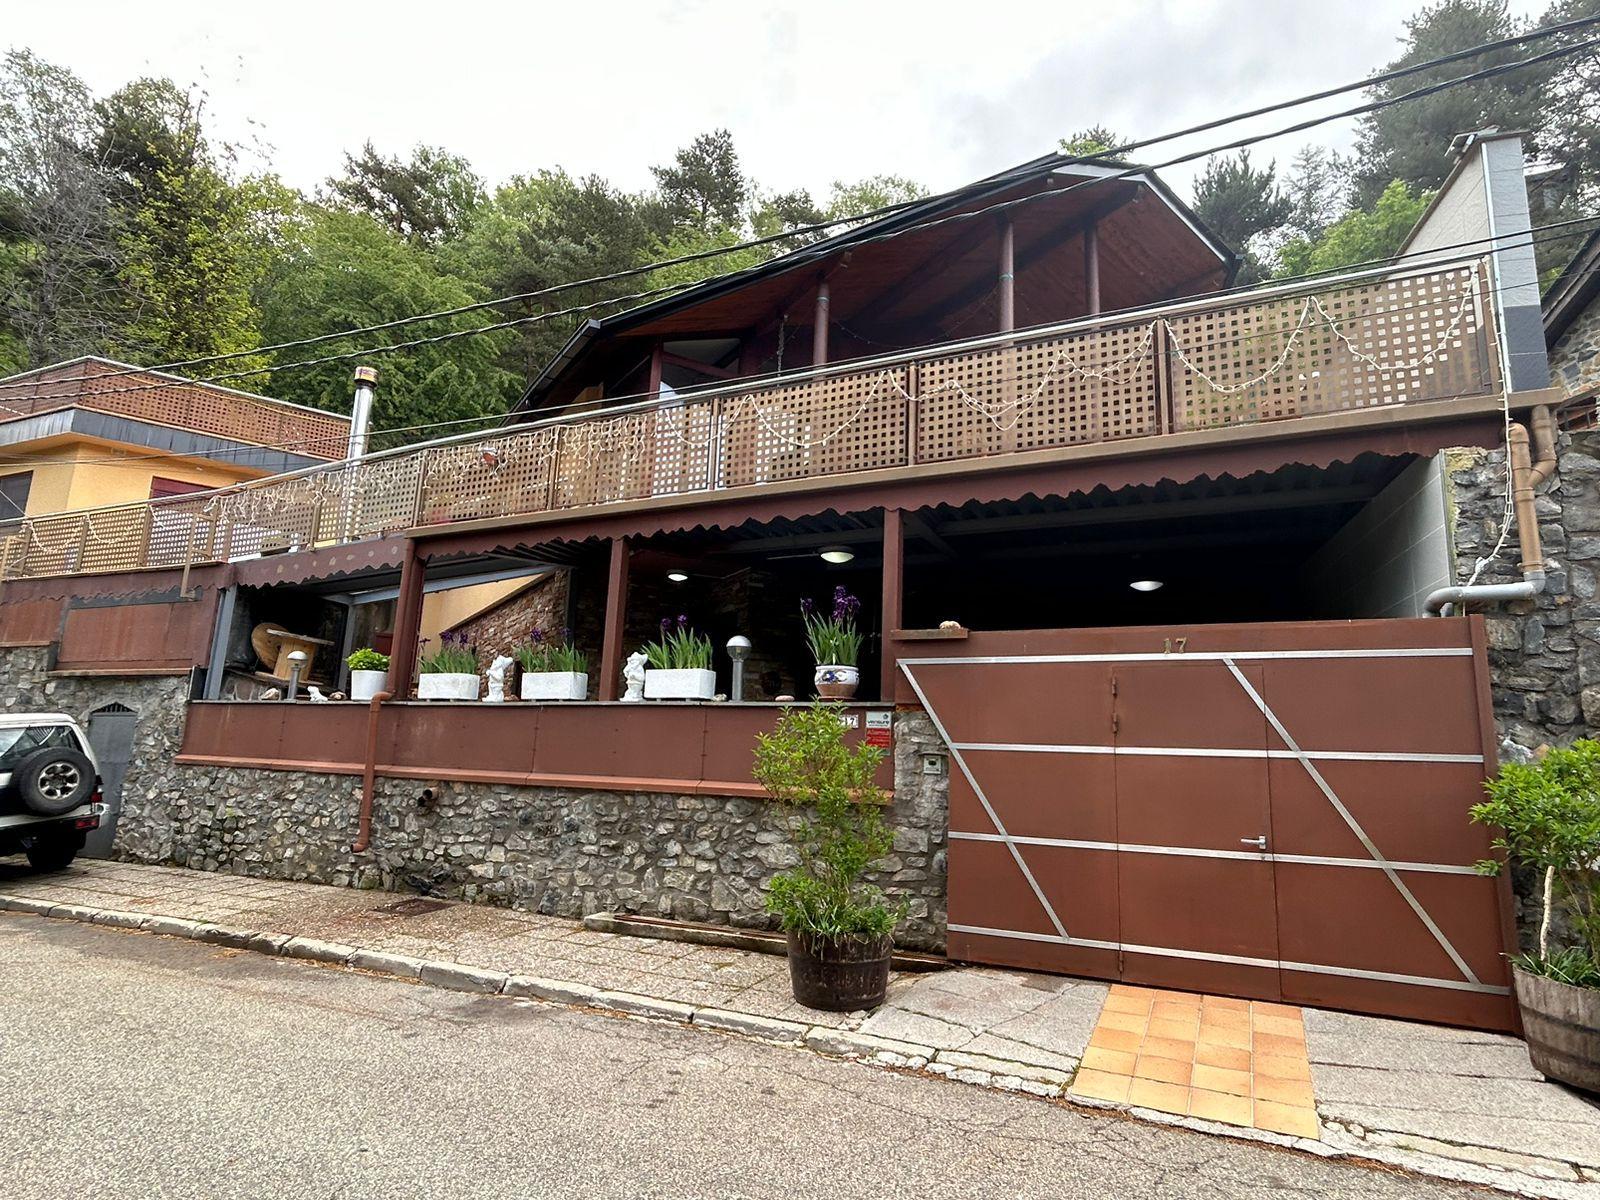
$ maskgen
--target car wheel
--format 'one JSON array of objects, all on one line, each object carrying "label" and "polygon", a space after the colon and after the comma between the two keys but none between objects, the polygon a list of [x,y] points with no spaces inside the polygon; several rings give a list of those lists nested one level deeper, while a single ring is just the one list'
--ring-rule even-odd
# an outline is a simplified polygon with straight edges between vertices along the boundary
[{"label": "car wheel", "polygon": [[39,749],[23,759],[13,772],[13,782],[25,808],[39,816],[61,816],[90,801],[95,785],[95,773],[93,765],[87,756],[78,750],[64,747]]},{"label": "car wheel", "polygon": [[84,844],[83,834],[75,830],[50,830],[24,839],[24,849],[30,865],[38,872],[50,872],[62,870],[71,863]]}]

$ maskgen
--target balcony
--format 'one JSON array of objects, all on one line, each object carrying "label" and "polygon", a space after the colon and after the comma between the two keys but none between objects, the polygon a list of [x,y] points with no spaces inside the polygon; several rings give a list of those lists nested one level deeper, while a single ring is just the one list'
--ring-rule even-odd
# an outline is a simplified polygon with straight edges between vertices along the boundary
[{"label": "balcony", "polygon": [[1366,273],[1310,286],[1272,288],[1037,329],[702,391],[694,394],[471,435],[187,497],[31,519],[0,548],[0,577],[13,578],[213,563],[281,550],[331,546],[411,528],[514,519],[622,504],[664,504],[775,484],[827,483],[866,472],[1002,468],[1022,455],[1259,426],[1338,414],[1499,395],[1502,373],[1492,318],[1490,264],[1474,258],[1406,272]]},{"label": "balcony", "polygon": [[0,393],[0,422],[65,410],[82,409],[261,446],[284,447],[310,458],[339,459],[347,452],[349,418],[210,384],[198,384],[159,372],[138,370],[110,360],[92,358],[45,368],[8,381]]}]

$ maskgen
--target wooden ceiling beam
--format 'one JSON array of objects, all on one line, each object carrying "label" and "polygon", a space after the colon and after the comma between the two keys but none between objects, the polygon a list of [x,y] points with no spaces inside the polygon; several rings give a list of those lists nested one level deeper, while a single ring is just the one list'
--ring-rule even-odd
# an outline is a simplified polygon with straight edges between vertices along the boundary
[{"label": "wooden ceiling beam", "polygon": [[[1048,230],[1019,249],[1015,254],[1014,273],[1020,283],[1023,272],[1057,246],[1065,243],[1132,202],[1139,193],[1133,192],[1104,203],[1065,227]],[[979,279],[964,286],[943,302],[931,304],[905,323],[923,328],[956,315],[987,294],[997,284],[994,277]]]}]

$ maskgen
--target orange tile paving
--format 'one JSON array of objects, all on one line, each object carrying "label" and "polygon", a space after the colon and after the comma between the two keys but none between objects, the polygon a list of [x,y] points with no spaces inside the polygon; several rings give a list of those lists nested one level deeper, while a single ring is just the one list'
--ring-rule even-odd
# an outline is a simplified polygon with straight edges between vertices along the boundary
[{"label": "orange tile paving", "polygon": [[1069,1094],[1313,1139],[1319,1138],[1301,1010],[1295,1006],[1119,985],[1111,988]]}]

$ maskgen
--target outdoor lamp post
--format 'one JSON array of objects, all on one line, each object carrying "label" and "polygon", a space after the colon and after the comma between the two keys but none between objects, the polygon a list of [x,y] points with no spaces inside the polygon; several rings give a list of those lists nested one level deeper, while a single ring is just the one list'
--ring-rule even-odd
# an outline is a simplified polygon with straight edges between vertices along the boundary
[{"label": "outdoor lamp post", "polygon": [[285,698],[290,702],[296,699],[302,673],[306,666],[308,657],[305,651],[296,650],[289,653],[287,657],[290,664],[290,679]]},{"label": "outdoor lamp post", "polygon": [[752,649],[752,644],[749,639],[741,635],[735,635],[725,645],[732,663],[732,672],[730,692],[730,700],[736,702],[743,700],[744,680],[744,664]]}]

